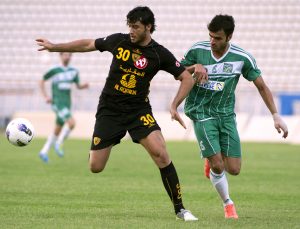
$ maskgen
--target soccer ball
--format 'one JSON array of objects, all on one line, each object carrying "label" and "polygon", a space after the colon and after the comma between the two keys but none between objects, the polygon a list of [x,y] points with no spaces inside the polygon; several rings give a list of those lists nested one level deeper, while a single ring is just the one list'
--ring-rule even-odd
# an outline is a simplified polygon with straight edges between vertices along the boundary
[{"label": "soccer ball", "polygon": [[28,145],[31,141],[34,135],[34,130],[33,126],[27,119],[21,118],[16,118],[9,123],[6,129],[6,136],[9,142],[14,145],[17,146],[24,146]]}]

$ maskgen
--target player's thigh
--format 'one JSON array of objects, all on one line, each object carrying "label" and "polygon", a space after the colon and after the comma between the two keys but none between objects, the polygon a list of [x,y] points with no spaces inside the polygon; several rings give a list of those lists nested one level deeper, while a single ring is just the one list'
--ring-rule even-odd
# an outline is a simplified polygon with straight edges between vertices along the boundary
[{"label": "player's thigh", "polygon": [[225,166],[226,171],[232,175],[237,175],[240,173],[241,167],[241,147],[240,140],[237,128],[236,123],[235,117],[226,117],[222,119],[222,124],[220,132],[220,137],[221,149]]},{"label": "player's thigh", "polygon": [[220,135],[220,139],[221,151],[224,156],[234,158],[241,158],[241,147],[240,140],[236,124],[235,117],[225,117],[221,119]]},{"label": "player's thigh", "polygon": [[122,116],[118,113],[116,113],[107,109],[102,109],[97,111],[96,119],[92,138],[91,146],[91,150],[100,150],[116,144],[120,143],[121,139],[125,136],[126,132],[126,128],[123,124],[123,120],[120,117]]},{"label": "player's thigh", "polygon": [[147,150],[151,157],[159,168],[162,168],[170,164],[171,161],[167,152],[166,147],[165,141],[162,134],[160,130],[154,130],[148,135],[144,138],[140,140],[140,142],[146,150]]},{"label": "player's thigh", "polygon": [[138,111],[135,114],[134,112],[128,117],[128,121],[129,125],[127,127],[128,131],[134,143],[141,143],[144,147],[149,153],[155,162],[159,167],[164,166],[169,162],[169,158],[166,150],[165,141],[160,130],[160,128],[155,119],[152,113],[151,107],[147,107]]},{"label": "player's thigh", "polygon": [[97,173],[103,171],[108,160],[110,155],[111,150],[113,146],[112,145],[105,148],[97,150],[90,150],[89,159],[90,170],[95,173]]},{"label": "player's thigh", "polygon": [[211,157],[221,152],[221,150],[219,142],[219,137],[218,124],[217,120],[213,119],[209,120],[203,121],[194,121],[193,123],[194,127],[194,131],[200,148],[200,150],[202,157],[207,158]]}]

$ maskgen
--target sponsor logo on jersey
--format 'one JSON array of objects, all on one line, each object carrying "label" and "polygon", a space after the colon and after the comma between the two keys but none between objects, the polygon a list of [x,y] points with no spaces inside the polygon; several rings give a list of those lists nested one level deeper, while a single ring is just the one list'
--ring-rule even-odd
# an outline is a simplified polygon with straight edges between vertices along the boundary
[{"label": "sponsor logo on jersey", "polygon": [[139,56],[141,57],[136,61],[134,62],[134,66],[139,69],[144,69],[146,68],[148,64],[148,60],[143,56]]},{"label": "sponsor logo on jersey", "polygon": [[224,87],[225,83],[226,82],[212,81],[208,81],[208,82],[196,85],[198,86],[202,88],[203,88],[214,91],[222,91]]},{"label": "sponsor logo on jersey", "polygon": [[145,76],[145,72],[141,71],[138,71],[138,70],[134,68],[135,69],[129,68],[124,68],[122,67],[124,66],[120,65],[120,71],[121,69],[124,73],[128,73],[133,74],[140,77],[144,77]]},{"label": "sponsor logo on jersey", "polygon": [[225,63],[224,62],[223,68],[223,72],[226,73],[232,73],[233,71],[233,64]]},{"label": "sponsor logo on jersey", "polygon": [[58,84],[58,89],[63,90],[70,90],[71,88],[71,83],[67,82],[62,82]]},{"label": "sponsor logo on jersey", "polygon": [[93,142],[95,146],[99,144],[101,142],[101,138],[97,137],[94,137],[93,140]]},{"label": "sponsor logo on jersey", "polygon": [[123,75],[121,80],[120,81],[121,85],[127,88],[135,88],[136,86],[136,82],[137,82],[135,78],[135,75],[134,75],[127,74]]},{"label": "sponsor logo on jersey", "polygon": [[118,84],[117,84],[114,86],[115,90],[122,92],[124,94],[137,95],[137,91],[132,89],[126,88],[122,86],[121,86]]}]

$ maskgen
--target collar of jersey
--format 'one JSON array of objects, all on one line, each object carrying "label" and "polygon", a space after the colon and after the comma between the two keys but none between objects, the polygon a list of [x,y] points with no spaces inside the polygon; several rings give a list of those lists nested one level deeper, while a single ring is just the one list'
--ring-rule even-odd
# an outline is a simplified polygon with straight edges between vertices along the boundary
[{"label": "collar of jersey", "polygon": [[231,48],[231,43],[229,43],[229,45],[228,50],[223,54],[224,55],[219,58],[220,59],[215,58],[215,55],[214,57],[213,53],[211,49],[211,55],[213,59],[217,62],[219,62],[226,57],[226,56],[230,50]]}]

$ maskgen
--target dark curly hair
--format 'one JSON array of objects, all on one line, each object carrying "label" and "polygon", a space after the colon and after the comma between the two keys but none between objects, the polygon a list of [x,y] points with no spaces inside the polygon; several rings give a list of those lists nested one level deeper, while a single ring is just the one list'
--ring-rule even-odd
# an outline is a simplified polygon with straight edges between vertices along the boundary
[{"label": "dark curly hair", "polygon": [[146,6],[139,6],[129,11],[129,13],[127,15],[127,24],[135,23],[139,21],[140,22],[145,26],[150,24],[152,25],[150,31],[152,34],[155,30],[155,28],[156,28],[154,15],[150,8]]},{"label": "dark curly hair", "polygon": [[217,32],[223,29],[227,37],[233,33],[235,26],[235,22],[233,17],[229,15],[221,15],[221,14],[215,16],[208,25],[207,27],[209,31],[213,32]]}]

